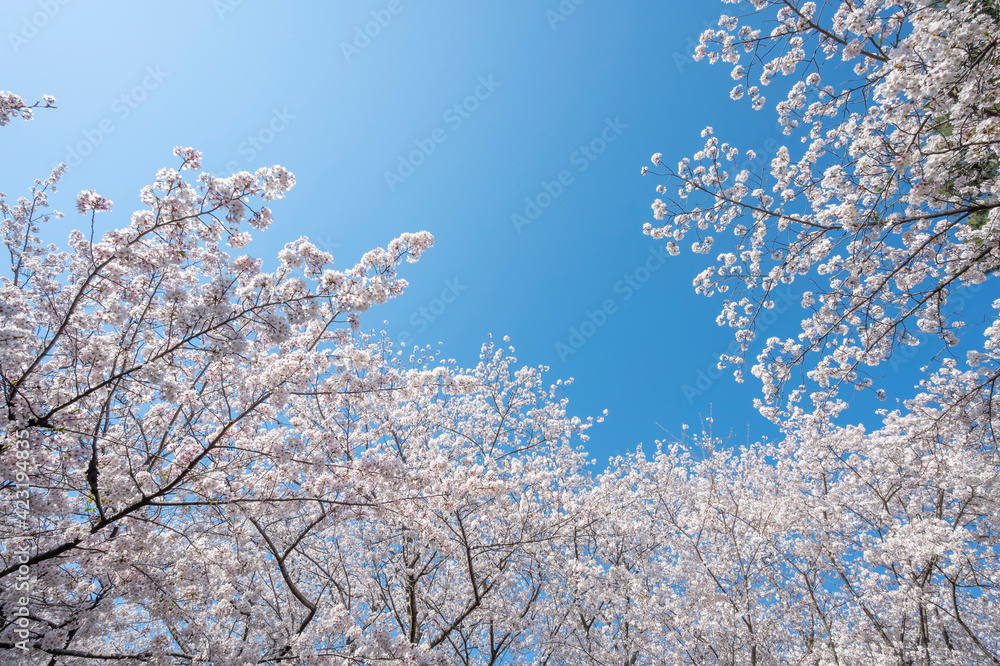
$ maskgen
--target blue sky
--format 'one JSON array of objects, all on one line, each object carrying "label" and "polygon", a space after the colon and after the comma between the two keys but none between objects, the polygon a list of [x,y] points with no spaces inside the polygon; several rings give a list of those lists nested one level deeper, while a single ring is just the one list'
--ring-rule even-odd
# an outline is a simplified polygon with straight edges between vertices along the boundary
[{"label": "blue sky", "polygon": [[[700,33],[726,8],[719,2],[609,2],[605,0],[512,0],[501,3],[425,3],[411,0],[269,3],[258,0],[181,0],[168,3],[67,0],[5,0],[0,86],[32,99],[52,93],[60,107],[0,132],[0,189],[15,198],[62,160],[72,164],[54,204],[68,216],[47,231],[50,241],[63,243],[70,228],[85,224],[73,211],[73,194],[91,188],[115,201],[116,213],[99,218],[107,227],[126,225],[140,190],[160,167],[175,164],[174,145],[194,146],[203,152],[205,168],[220,175],[279,163],[295,172],[298,184],[288,198],[274,205],[276,224],[248,248],[255,255],[272,258],[283,244],[304,234],[334,254],[341,267],[406,231],[429,230],[437,246],[402,272],[411,284],[405,295],[365,315],[363,328],[383,328],[409,344],[442,344],[443,354],[473,366],[486,335],[510,335],[521,364],[551,366],[551,379],[575,377],[569,396],[572,413],[584,416],[611,410],[607,422],[595,428],[588,448],[599,461],[666,436],[658,423],[673,432],[714,410],[716,434],[732,430],[741,442],[771,431],[750,405],[760,390],[752,379],[742,386],[714,369],[715,358],[727,348],[727,333],[713,324],[720,302],[695,295],[690,283],[702,263],[688,254],[663,260],[660,243],[641,234],[659,180],[639,173],[655,151],[671,163],[701,147],[700,129],[711,124],[721,138],[758,151],[779,137],[773,112],[754,113],[727,98],[732,82],[725,67],[693,62],[689,57]],[[769,335],[791,332],[795,316],[773,323]]]}]

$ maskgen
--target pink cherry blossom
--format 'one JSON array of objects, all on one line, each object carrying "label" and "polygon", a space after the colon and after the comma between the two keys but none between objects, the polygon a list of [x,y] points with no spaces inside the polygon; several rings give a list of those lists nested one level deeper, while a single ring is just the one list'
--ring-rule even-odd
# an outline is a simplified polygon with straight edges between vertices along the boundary
[{"label": "pink cherry blossom", "polygon": [[111,211],[113,205],[112,201],[99,195],[93,190],[83,190],[77,196],[76,205],[78,212],[83,213],[90,211],[98,212],[103,211]]}]

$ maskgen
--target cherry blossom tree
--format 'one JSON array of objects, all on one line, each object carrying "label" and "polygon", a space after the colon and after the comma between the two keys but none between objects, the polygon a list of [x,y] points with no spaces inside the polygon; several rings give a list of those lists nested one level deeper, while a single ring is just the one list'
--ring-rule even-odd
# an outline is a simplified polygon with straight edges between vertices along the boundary
[{"label": "cherry blossom tree", "polygon": [[[939,343],[939,349],[955,348],[968,317],[962,314],[963,293],[990,280],[1000,264],[1000,204],[997,187],[1000,164],[1000,11],[992,0],[955,0],[804,2],[797,0],[726,0],[746,13],[721,17],[718,30],[705,30],[695,57],[732,64],[733,99],[748,98],[753,109],[765,108],[764,88],[785,79],[787,94],[776,106],[783,132],[802,146],[781,146],[769,165],[706,128],[704,148],[672,168],[656,153],[652,172],[666,176],[652,209],[660,225],[647,224],[645,231],[676,253],[682,240],[693,238],[692,251],[717,256],[694,281],[699,293],[724,295],[718,323],[735,330],[733,350],[722,358],[742,381],[760,313],[774,306],[773,293],[780,285],[808,280],[802,299],[805,317],[797,338],[768,337],[750,370],[763,384],[762,410],[771,417],[809,397],[817,410],[830,409],[844,388],[880,391],[872,377],[900,346]],[[999,370],[974,353],[966,359],[982,376],[970,389],[967,398],[991,400]]]},{"label": "cherry blossom tree", "polygon": [[[670,168],[659,153],[643,172],[665,176],[652,210],[661,224],[644,228],[675,254],[690,235],[694,253],[719,254],[695,280],[697,292],[724,297],[718,323],[735,329],[733,349],[720,359],[742,380],[761,313],[772,307],[776,288],[805,279],[815,286],[802,297],[806,316],[797,338],[766,340],[750,371],[764,384],[760,409],[781,426],[782,439],[734,449],[709,435],[620,459],[589,489],[585,505],[608,508],[577,537],[582,545],[568,555],[567,576],[575,588],[560,602],[567,610],[558,645],[562,659],[600,663],[894,663],[1000,663],[997,568],[1000,462],[993,395],[1000,370],[998,300],[981,328],[965,330],[970,293],[992,280],[998,263],[999,57],[1000,13],[993,1],[827,2],[731,0],[747,13],[720,18],[720,29],[705,31],[697,57],[732,64],[734,100],[748,97],[754,110],[766,107],[762,89],[782,74],[790,83],[776,109],[785,134],[800,139],[804,148],[781,147],[767,165],[706,129],[704,149]],[[880,410],[877,430],[843,423],[852,390],[870,390],[887,397],[875,374],[900,348],[932,340],[945,350],[928,363],[924,381],[892,411]]]},{"label": "cherry blossom tree", "polygon": [[[562,554],[548,614],[546,653],[554,663],[649,664],[1000,664],[1000,559],[1000,453],[993,396],[1000,370],[1000,299],[978,329],[967,328],[969,293],[992,281],[1000,260],[997,179],[1000,162],[1000,16],[995,3],[961,0],[805,2],[794,0],[728,0],[747,12],[703,33],[697,57],[733,65],[733,99],[748,97],[754,110],[766,107],[762,90],[781,74],[791,81],[776,108],[785,134],[799,138],[804,148],[781,147],[768,165],[705,128],[705,148],[671,168],[658,152],[643,173],[664,176],[647,233],[678,254],[682,240],[693,240],[692,251],[717,257],[693,282],[699,293],[724,297],[718,324],[735,329],[733,349],[721,359],[741,381],[761,314],[774,306],[774,290],[799,280],[816,285],[802,297],[806,316],[796,339],[768,338],[750,371],[764,384],[760,410],[780,425],[781,439],[735,448],[708,433],[617,459],[577,501],[582,508],[573,543],[552,543]],[[844,423],[852,390],[871,390],[887,397],[875,374],[903,346],[935,340],[946,350],[928,363],[924,380],[892,410],[880,410],[877,429]]]},{"label": "cherry blossom tree", "polygon": [[[496,663],[526,652],[547,577],[546,543],[573,533],[574,519],[566,509],[587,479],[581,442],[590,423],[566,416],[563,383],[544,387],[539,368],[515,368],[512,351],[485,345],[479,366],[466,370],[425,350],[404,358],[384,336],[359,334],[359,314],[403,291],[398,262],[415,260],[434,242],[428,233],[405,234],[346,270],[334,270],[331,257],[301,237],[280,251],[276,270],[263,272],[261,260],[227,253],[251,241],[245,226],[263,230],[273,221],[268,202],[281,198],[294,186],[294,175],[279,166],[219,179],[200,171],[200,153],[178,147],[179,168],[159,171],[127,226],[95,238],[73,231],[67,251],[43,243],[40,231],[64,166],[16,202],[0,201],[11,268],[0,285],[0,368],[6,417],[0,427],[0,469],[3,481],[0,646],[5,663],[245,664],[250,663]],[[77,211],[87,217],[113,213],[113,202],[89,189],[76,196]]]},{"label": "cherry blossom tree", "polygon": [[573,548],[565,550],[566,590],[555,617],[566,617],[551,648],[558,663],[729,664],[943,664],[1000,662],[998,535],[1000,531],[1000,459],[991,433],[1000,423],[980,410],[933,408],[944,396],[980,380],[974,372],[943,369],[914,401],[914,409],[882,413],[882,427],[870,432],[859,426],[835,426],[813,416],[802,416],[778,443],[759,443],[736,450],[728,443],[708,436],[660,447],[649,457],[641,451],[615,461],[580,501],[602,519],[582,525]]},{"label": "cherry blossom tree", "polygon": [[[279,166],[220,179],[200,172],[200,153],[178,147],[179,168],[160,170],[127,227],[95,237],[74,231],[67,251],[43,243],[40,230],[62,167],[15,203],[0,199],[11,270],[0,285],[0,372],[7,416],[1,427],[0,652],[16,663],[245,664],[711,664],[1000,663],[1000,525],[1000,454],[993,394],[1000,371],[1000,300],[980,327],[964,327],[963,295],[990,283],[998,266],[999,13],[993,0],[854,1],[729,0],[747,11],[704,33],[698,56],[733,64],[734,96],[764,109],[763,87],[787,80],[777,115],[802,148],[782,147],[768,165],[705,129],[705,148],[671,169],[657,153],[653,170],[664,178],[647,233],[675,251],[691,235],[695,252],[719,254],[694,282],[700,293],[724,297],[718,323],[734,328],[734,348],[723,358],[741,379],[755,346],[756,322],[779,285],[808,280],[801,335],[764,340],[751,372],[763,383],[762,413],[780,423],[780,438],[734,448],[710,433],[640,449],[596,474],[581,447],[592,421],[568,416],[563,382],[545,385],[542,368],[517,368],[513,348],[487,343],[473,369],[423,349],[403,354],[384,335],[360,333],[360,314],[403,291],[396,267],[433,244],[427,232],[402,235],[345,271],[303,237],[287,245],[269,273],[258,259],[228,254],[273,221],[268,205],[293,187],[294,176]],[[941,346],[919,386],[869,428],[845,422],[852,391],[885,392],[875,375],[901,348],[932,340]],[[97,213],[114,215],[114,203],[89,189],[75,198],[92,231]],[[3,121],[32,108],[5,92]]]}]

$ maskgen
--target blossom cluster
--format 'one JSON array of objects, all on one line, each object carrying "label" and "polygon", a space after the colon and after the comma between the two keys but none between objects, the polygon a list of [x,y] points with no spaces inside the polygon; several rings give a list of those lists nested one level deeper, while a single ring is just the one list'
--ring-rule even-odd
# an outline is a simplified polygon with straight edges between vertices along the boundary
[{"label": "blossom cluster", "polygon": [[[843,388],[874,389],[870,373],[901,347],[935,337],[944,349],[957,345],[965,320],[954,295],[983,283],[1000,267],[1000,115],[1000,52],[996,47],[1000,16],[992,3],[869,0],[825,3],[727,0],[748,10],[744,16],[722,16],[718,28],[704,31],[696,57],[730,64],[738,84],[731,96],[749,95],[754,109],[764,107],[763,90],[780,76],[793,80],[776,108],[783,133],[799,139],[802,149],[781,145],[768,162],[719,138],[707,127],[703,149],[661,172],[666,178],[652,207],[657,224],[646,224],[644,233],[666,241],[673,254],[687,241],[692,251],[716,257],[693,281],[698,293],[723,296],[719,324],[734,328],[734,350],[725,357],[741,378],[756,339],[755,322],[773,303],[769,295],[780,285],[806,279],[818,285],[803,302],[807,312],[798,337],[766,339],[750,370],[762,383],[764,412],[775,416],[783,398],[797,400],[810,396],[821,405]],[[785,391],[794,368],[804,367],[811,391]],[[836,68],[836,62],[854,63],[850,74]]]},{"label": "blossom cluster", "polygon": [[111,211],[113,206],[113,201],[99,195],[94,190],[85,190],[78,193],[76,204],[78,212],[82,214],[88,211],[98,212],[99,211]]},{"label": "blossom cluster", "polygon": [[42,101],[29,105],[20,96],[9,91],[0,91],[0,126],[8,125],[11,119],[19,117],[27,121],[33,119],[33,109],[38,107],[47,108],[54,108],[56,100],[50,95],[44,95]]}]

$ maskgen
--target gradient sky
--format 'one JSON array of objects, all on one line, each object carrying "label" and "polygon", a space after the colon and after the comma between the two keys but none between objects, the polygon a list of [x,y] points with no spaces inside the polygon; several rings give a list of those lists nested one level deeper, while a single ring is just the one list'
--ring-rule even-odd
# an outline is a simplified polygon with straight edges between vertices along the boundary
[{"label": "gradient sky", "polygon": [[[0,189],[15,198],[62,160],[72,165],[53,204],[68,215],[45,232],[50,241],[62,244],[70,228],[85,224],[72,205],[76,191],[92,188],[115,202],[115,213],[97,218],[106,228],[126,225],[140,190],[160,167],[177,164],[171,148],[191,145],[204,152],[204,168],[219,175],[280,163],[294,172],[298,183],[288,198],[273,205],[276,221],[247,251],[271,259],[283,244],[305,234],[333,254],[341,268],[405,231],[429,230],[437,243],[418,263],[402,269],[411,286],[403,296],[364,315],[363,328],[383,328],[408,344],[442,344],[443,355],[474,366],[486,335],[510,335],[521,364],[551,366],[550,379],[575,377],[569,396],[571,412],[584,417],[610,409],[608,421],[592,430],[588,448],[599,461],[667,436],[661,426],[674,433],[714,411],[716,435],[732,430],[740,442],[772,432],[750,404],[760,391],[752,378],[742,386],[713,369],[716,358],[727,349],[727,332],[713,324],[720,302],[695,295],[690,282],[703,263],[688,253],[661,261],[661,243],[642,235],[659,180],[639,173],[656,151],[670,164],[701,147],[700,129],[712,124],[721,140],[763,153],[780,138],[772,111],[756,112],[729,100],[729,68],[690,60],[698,35],[726,9],[722,2],[610,2],[606,0],[513,0],[491,3],[431,3],[400,0],[271,3],[260,0],[177,0],[168,3],[68,0],[4,0],[0,86],[32,100],[51,93],[60,107],[0,131]],[[797,316],[771,325],[768,335],[792,332]]]}]

